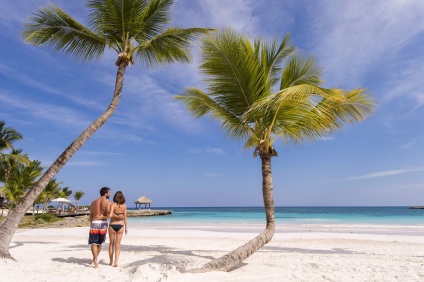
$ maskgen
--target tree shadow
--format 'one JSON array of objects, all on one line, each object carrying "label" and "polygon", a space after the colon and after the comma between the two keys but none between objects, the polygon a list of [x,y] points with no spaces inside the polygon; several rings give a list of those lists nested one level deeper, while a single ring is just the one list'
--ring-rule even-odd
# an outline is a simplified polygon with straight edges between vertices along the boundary
[{"label": "tree shadow", "polygon": [[121,245],[121,251],[138,252],[157,252],[163,254],[171,254],[187,256],[198,257],[209,259],[213,259],[213,257],[211,256],[205,256],[198,254],[194,253],[197,252],[199,253],[206,252],[205,250],[193,250],[189,251],[185,250],[179,250],[160,245],[145,246],[133,245]]},{"label": "tree shadow", "polygon": [[[76,264],[88,267],[92,267],[92,262],[90,259],[82,258],[68,257],[70,258],[53,258],[51,259],[52,261],[65,263]],[[99,263],[100,265],[100,262]]]},{"label": "tree shadow", "polygon": [[9,247],[9,249],[16,248],[22,246],[26,244],[53,244],[55,243],[50,242],[46,242],[32,241],[18,242],[20,241],[15,241],[13,242],[15,245]]}]

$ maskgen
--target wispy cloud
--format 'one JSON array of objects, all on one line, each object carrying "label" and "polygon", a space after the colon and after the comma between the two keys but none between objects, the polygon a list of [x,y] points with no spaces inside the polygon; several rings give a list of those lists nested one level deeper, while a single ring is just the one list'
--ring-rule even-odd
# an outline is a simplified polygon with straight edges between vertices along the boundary
[{"label": "wispy cloud", "polygon": [[188,153],[193,154],[217,154],[221,155],[225,153],[225,151],[221,148],[208,148],[204,149],[196,148],[197,149],[192,149],[188,151]]},{"label": "wispy cloud", "polygon": [[408,45],[409,41],[422,32],[424,28],[424,19],[422,15],[424,11],[424,7],[420,1],[391,1],[382,0],[378,1],[346,1],[330,3],[324,1],[318,8],[320,12],[315,19],[314,32],[316,36],[314,40],[317,44],[317,50],[324,59],[329,76],[337,83],[349,81],[355,84],[362,80],[371,66],[383,62],[394,62],[400,51]]},{"label": "wispy cloud", "polygon": [[221,177],[224,175],[222,174],[212,172],[208,173],[205,173],[204,175],[205,177],[214,178]]},{"label": "wispy cloud", "polygon": [[80,155],[97,156],[111,156],[124,155],[123,153],[109,152],[93,151],[80,151],[79,153]]},{"label": "wispy cloud", "polygon": [[16,94],[10,94],[4,91],[0,91],[0,103],[9,107],[26,113],[24,114],[30,115],[36,118],[46,120],[53,123],[58,124],[75,127],[86,126],[91,122],[83,118],[81,113],[66,107],[55,105],[44,103],[46,102],[40,103],[36,102],[25,99]]},{"label": "wispy cloud", "polygon": [[320,140],[325,141],[330,141],[335,140],[335,136],[333,135],[329,136],[319,138]]},{"label": "wispy cloud", "polygon": [[33,79],[24,73],[18,71],[7,66],[3,64],[0,64],[0,74],[16,81],[23,84],[42,91],[46,93],[57,95],[65,98],[71,101],[80,106],[95,109],[104,109],[104,107],[92,99],[85,99],[77,96],[72,93],[67,93],[62,90],[56,89],[41,82]]},{"label": "wispy cloud", "polygon": [[367,179],[385,177],[389,176],[398,175],[414,172],[419,172],[424,171],[424,167],[419,167],[417,168],[409,168],[393,170],[389,170],[377,172],[375,172],[359,176],[353,177],[349,177],[348,180],[356,180]]},{"label": "wispy cloud", "polygon": [[89,167],[94,166],[105,166],[106,164],[106,162],[102,162],[86,161],[71,161],[66,165],[71,166]]},{"label": "wispy cloud", "polygon": [[[197,122],[188,112],[179,101],[174,100],[173,96],[178,94],[181,90],[183,86],[176,85],[165,77],[155,77],[151,75],[138,75],[131,74],[127,75],[122,95],[126,95],[129,102],[129,107],[119,111],[119,117],[122,123],[138,128],[144,128],[154,130],[155,126],[152,125],[160,121],[173,125],[184,130],[193,132],[201,131],[201,123]],[[184,72],[183,67],[180,71]],[[119,122],[118,119],[113,122]]]},{"label": "wispy cloud", "polygon": [[325,72],[325,79],[329,84],[345,88],[363,87],[368,89],[382,107],[391,107],[392,111],[381,111],[380,117],[383,125],[391,130],[396,130],[401,119],[410,118],[422,118],[422,111],[424,103],[424,91],[419,83],[424,75],[424,53],[416,50],[424,44],[424,6],[421,0],[401,1],[388,1],[384,0],[364,1],[347,0],[334,2],[322,1],[312,4],[317,12],[312,19],[307,41],[312,53],[317,55]]}]

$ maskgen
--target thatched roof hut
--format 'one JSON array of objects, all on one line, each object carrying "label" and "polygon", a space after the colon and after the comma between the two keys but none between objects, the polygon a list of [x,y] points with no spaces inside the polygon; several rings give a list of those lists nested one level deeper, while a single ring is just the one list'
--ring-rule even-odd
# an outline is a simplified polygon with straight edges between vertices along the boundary
[{"label": "thatched roof hut", "polygon": [[152,202],[152,200],[144,196],[143,196],[141,197],[134,202],[136,204],[136,208],[140,209],[140,207],[143,203],[145,206],[146,209],[148,204],[150,210],[150,205]]}]

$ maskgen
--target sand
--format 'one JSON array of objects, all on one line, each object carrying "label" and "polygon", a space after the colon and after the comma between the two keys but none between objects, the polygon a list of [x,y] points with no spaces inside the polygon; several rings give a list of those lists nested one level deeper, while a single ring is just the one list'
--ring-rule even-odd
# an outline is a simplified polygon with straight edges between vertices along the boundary
[{"label": "sand", "polygon": [[115,268],[108,265],[108,243],[104,244],[98,269],[94,269],[91,264],[91,254],[87,243],[88,227],[36,229],[19,229],[13,239],[10,252],[18,262],[0,260],[0,281],[200,281],[204,282],[211,281],[424,281],[424,226],[350,225],[279,225],[272,241],[230,272],[213,272],[193,274],[180,272],[181,269],[195,268],[241,245],[258,234],[261,229],[259,225],[218,225],[168,224],[164,226],[160,224],[147,224],[137,227],[130,227],[128,235],[123,238],[120,265]]}]

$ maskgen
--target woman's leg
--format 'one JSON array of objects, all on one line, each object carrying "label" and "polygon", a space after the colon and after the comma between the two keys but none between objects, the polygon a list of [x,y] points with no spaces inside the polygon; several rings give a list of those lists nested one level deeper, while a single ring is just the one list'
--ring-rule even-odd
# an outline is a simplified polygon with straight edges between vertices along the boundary
[{"label": "woman's leg", "polygon": [[122,237],[124,233],[125,227],[123,227],[117,232],[116,233],[115,250],[115,258],[114,267],[117,267],[118,265],[118,261],[120,253],[120,245]]},{"label": "woman's leg", "polygon": [[115,231],[109,226],[108,232],[109,234],[110,243],[109,244],[109,255],[110,261],[109,265],[113,266],[113,259],[115,244]]}]

